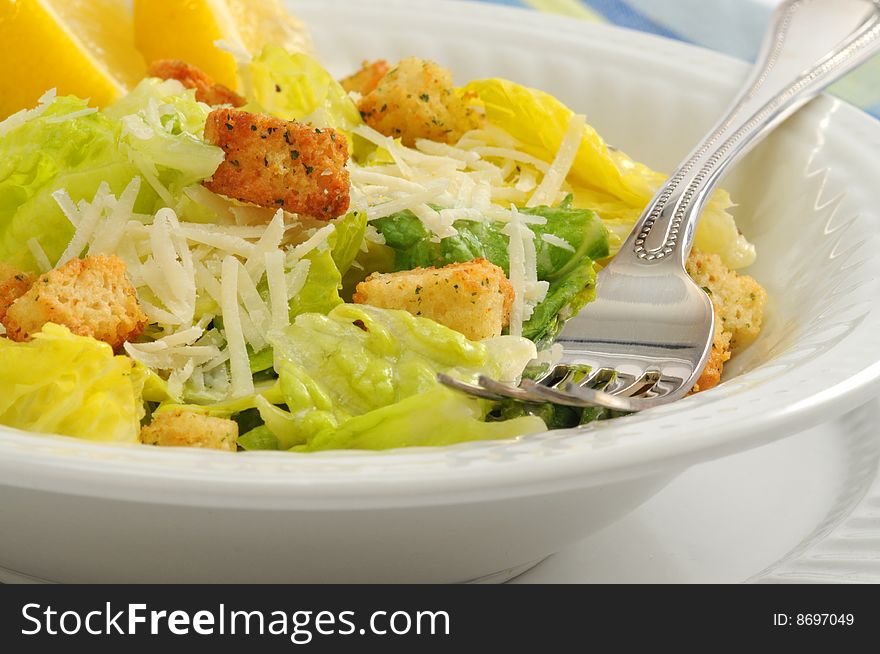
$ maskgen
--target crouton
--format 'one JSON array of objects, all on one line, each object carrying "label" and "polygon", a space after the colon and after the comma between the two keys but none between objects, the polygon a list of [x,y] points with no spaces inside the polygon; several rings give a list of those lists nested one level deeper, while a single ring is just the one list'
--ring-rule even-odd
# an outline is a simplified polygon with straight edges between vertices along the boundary
[{"label": "crouton", "polygon": [[141,429],[140,438],[143,444],[162,446],[176,446],[206,448],[232,452],[237,450],[238,425],[233,420],[215,417],[180,409],[156,412],[150,424]]},{"label": "crouton", "polygon": [[226,104],[238,107],[245,105],[247,101],[228,87],[215,83],[211,77],[198,68],[179,60],[164,59],[155,61],[151,64],[148,70],[148,76],[166,79],[174,79],[182,83],[184,87],[196,90],[195,96],[197,100],[213,106]]},{"label": "crouton", "polygon": [[8,309],[14,301],[27,292],[33,283],[33,276],[23,272],[5,263],[0,262],[0,323],[3,323]]},{"label": "crouton", "polygon": [[329,220],[345,213],[349,205],[349,175],[345,167],[348,157],[348,145],[345,137],[331,128],[318,128],[265,115],[227,109],[218,109],[209,114],[205,129],[206,140],[222,148],[225,153],[225,159],[205,186],[212,191],[240,200]]},{"label": "crouton", "polygon": [[480,126],[481,117],[453,87],[451,72],[435,63],[412,57],[403,60],[380,80],[375,89],[365,95],[359,103],[358,107],[366,123],[384,135],[402,139],[403,145],[412,146],[420,138],[455,144],[465,132]]},{"label": "crouton", "polygon": [[481,258],[468,262],[451,264],[441,268],[423,268],[393,273],[375,273],[359,284],[353,297],[354,302],[384,308],[405,310],[414,315],[429,318],[461,333],[473,341],[500,335],[503,327],[508,325],[514,294],[513,288],[501,268]]},{"label": "crouton", "polygon": [[719,383],[724,363],[730,359],[732,353],[753,341],[760,331],[767,294],[754,278],[740,274],[726,267],[718,255],[692,250],[685,267],[691,278],[709,294],[715,310],[715,331],[712,350],[708,363],[694,390],[695,392],[713,387]]},{"label": "crouton", "polygon": [[340,82],[345,91],[350,93],[355,92],[363,96],[373,91],[378,85],[380,81],[390,70],[390,66],[386,60],[378,60],[371,63],[367,61],[363,61],[361,69],[352,75],[341,80]]},{"label": "crouton", "polygon": [[751,343],[757,336],[760,331],[767,294],[761,285],[752,277],[740,274],[726,267],[718,255],[693,250],[685,266],[692,279],[709,293],[721,322],[723,330],[731,335],[730,348],[733,352]]},{"label": "crouton", "polygon": [[712,388],[720,383],[724,364],[730,359],[731,355],[730,349],[731,333],[724,330],[716,308],[713,343],[707,364],[691,392],[698,392]]},{"label": "crouton", "polygon": [[135,290],[125,275],[125,263],[116,256],[91,256],[84,259],[73,259],[58,268],[40,276],[27,292],[14,301],[7,311],[3,322],[11,339],[18,341],[28,340],[48,322],[64,325],[76,334],[107,342],[116,350],[126,341],[137,337],[146,326],[146,317],[139,306]]}]

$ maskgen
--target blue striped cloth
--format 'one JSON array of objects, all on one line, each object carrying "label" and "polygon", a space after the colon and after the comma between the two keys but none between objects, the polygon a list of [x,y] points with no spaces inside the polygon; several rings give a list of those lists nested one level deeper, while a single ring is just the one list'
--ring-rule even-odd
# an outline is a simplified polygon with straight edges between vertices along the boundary
[{"label": "blue striped cloth", "polygon": [[[596,22],[604,22],[701,45],[752,62],[758,51],[767,25],[778,0],[481,0],[490,3],[529,8]],[[830,91],[880,119],[880,55],[831,87]]]}]

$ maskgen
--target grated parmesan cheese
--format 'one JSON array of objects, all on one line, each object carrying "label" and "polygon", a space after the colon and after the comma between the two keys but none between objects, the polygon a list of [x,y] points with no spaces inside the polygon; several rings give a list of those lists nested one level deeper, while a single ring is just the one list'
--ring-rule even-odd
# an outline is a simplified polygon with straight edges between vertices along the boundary
[{"label": "grated parmesan cheese", "polygon": [[99,109],[91,107],[89,107],[77,111],[62,115],[48,117],[45,122],[48,123],[61,123],[81,117],[96,113]]},{"label": "grated parmesan cheese", "polygon": [[509,333],[521,337],[523,323],[531,317],[534,307],[544,299],[549,288],[549,282],[537,280],[537,256],[534,241],[534,234],[523,218],[526,216],[511,206],[512,219],[501,231],[509,237],[508,250],[510,275],[509,280],[514,291],[514,299],[511,311]]},{"label": "grated parmesan cheese", "polygon": [[107,199],[107,204],[110,211],[102,222],[101,227],[89,245],[89,254],[109,254],[115,252],[125,233],[130,216],[134,213],[134,206],[141,187],[141,178],[135,177],[125,188],[117,201],[111,194]]},{"label": "grated parmesan cheese", "polygon": [[285,275],[285,281],[287,288],[288,297],[292,298],[299,294],[303,288],[307,280],[311,264],[310,260],[301,260],[294,265],[292,270]]},{"label": "grated parmesan cheese", "polygon": [[288,255],[288,263],[302,259],[311,251],[327,245],[329,237],[335,231],[335,225],[329,224],[319,229],[308,239],[291,250]]},{"label": "grated parmesan cheese", "polygon": [[577,155],[583,135],[586,119],[583,114],[575,114],[570,119],[567,129],[553,162],[527,204],[527,208],[542,205],[551,205],[555,203],[557,197]]},{"label": "grated parmesan cheese", "polygon": [[546,233],[542,233],[541,237],[543,241],[567,251],[576,252],[576,249],[569,243],[560,237],[553,234]]},{"label": "grated parmesan cheese", "polygon": [[27,241],[27,246],[37,265],[41,273],[45,273],[52,269],[52,266],[45,252],[39,242],[34,236]]},{"label": "grated parmesan cheese", "polygon": [[284,254],[279,250],[265,252],[264,259],[269,294],[270,316],[270,331],[281,330],[290,324],[289,317],[289,306],[288,302],[289,292],[285,276],[284,261]]},{"label": "grated parmesan cheese", "polygon": [[37,106],[32,109],[23,109],[11,115],[0,123],[0,138],[21,126],[29,121],[41,116],[56,99],[56,89],[53,88],[47,91],[39,98]]},{"label": "grated parmesan cheese", "polygon": [[222,262],[222,276],[221,285],[222,293],[221,310],[225,335],[229,351],[231,384],[230,394],[232,398],[242,397],[252,393],[254,389],[243,332],[238,300],[238,275],[241,264],[231,255],[227,255]]}]

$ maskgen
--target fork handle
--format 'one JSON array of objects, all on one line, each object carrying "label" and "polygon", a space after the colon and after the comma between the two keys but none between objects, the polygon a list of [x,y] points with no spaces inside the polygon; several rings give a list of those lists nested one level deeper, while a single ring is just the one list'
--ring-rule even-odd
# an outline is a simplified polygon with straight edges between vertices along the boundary
[{"label": "fork handle", "polygon": [[661,187],[643,213],[622,249],[638,262],[650,265],[668,261],[683,265],[691,248],[698,218],[711,192],[728,167],[801,106],[819,94],[821,90],[880,50],[880,0],[787,0],[778,7],[755,66],[748,80],[726,114]]}]

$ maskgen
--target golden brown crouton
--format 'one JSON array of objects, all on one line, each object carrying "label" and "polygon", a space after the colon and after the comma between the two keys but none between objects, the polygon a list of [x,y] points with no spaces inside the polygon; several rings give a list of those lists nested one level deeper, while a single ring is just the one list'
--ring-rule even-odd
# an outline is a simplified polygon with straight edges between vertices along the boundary
[{"label": "golden brown crouton", "polygon": [[218,109],[209,114],[205,129],[205,140],[222,148],[226,156],[211,179],[203,184],[210,190],[240,200],[329,220],[345,213],[349,205],[349,175],[345,167],[348,157],[348,145],[345,137],[331,128],[318,128],[265,115],[227,109]]},{"label": "golden brown crouton", "polygon": [[245,99],[227,87],[217,83],[208,75],[198,68],[179,60],[164,59],[155,61],[151,64],[148,70],[148,76],[166,79],[174,79],[182,83],[184,87],[195,90],[196,99],[209,105],[219,105],[228,104],[238,108],[246,103]]},{"label": "golden brown crouton", "polygon": [[719,384],[724,364],[736,350],[750,343],[760,331],[767,294],[754,278],[740,274],[726,267],[718,255],[692,250],[686,265],[687,272],[696,283],[709,293],[715,309],[716,320],[713,346],[709,362],[693,391],[705,390]]},{"label": "golden brown crouton", "polygon": [[4,321],[8,309],[14,301],[27,292],[33,282],[33,276],[23,272],[5,263],[0,262],[0,324]]},{"label": "golden brown crouton", "polygon": [[209,448],[232,452],[237,450],[238,424],[230,419],[214,417],[180,409],[156,412],[150,424],[142,428],[140,434],[141,442],[149,445]]},{"label": "golden brown crouton", "polygon": [[453,88],[451,72],[435,63],[412,57],[400,61],[398,65],[380,80],[377,87],[361,99],[359,106],[362,115],[367,124],[385,135],[401,139],[404,145],[411,146],[420,138],[449,143],[457,142],[464,132],[479,127],[481,118]]},{"label": "golden brown crouton", "polygon": [[761,285],[752,277],[740,274],[726,267],[718,255],[693,250],[687,262],[686,268],[691,278],[700,286],[707,290],[715,306],[724,331],[731,334],[730,347],[733,352],[751,343],[760,331],[767,294]]},{"label": "golden brown crouton", "polygon": [[720,383],[723,366],[731,357],[730,347],[731,333],[723,330],[721,320],[716,309],[713,344],[707,364],[691,392],[698,392],[710,389]]},{"label": "golden brown crouton", "polygon": [[346,92],[354,92],[358,93],[362,96],[366,95],[375,89],[378,85],[380,81],[390,70],[390,66],[386,60],[378,60],[374,62],[363,61],[361,69],[352,75],[341,80],[340,82]]},{"label": "golden brown crouton", "polygon": [[139,336],[146,323],[146,317],[138,304],[135,290],[127,278],[124,261],[115,256],[91,256],[84,259],[73,259],[58,268],[40,276],[26,293],[13,302],[6,314],[4,324],[11,339],[24,342],[40,330],[45,323],[50,322],[66,326],[75,334],[92,337],[105,342],[117,350],[124,342]]},{"label": "golden brown crouton", "polygon": [[354,302],[384,308],[405,310],[414,315],[429,318],[463,334],[473,341],[500,335],[503,327],[508,324],[514,293],[513,289],[501,268],[484,259],[476,259],[470,262],[450,264],[442,268],[421,268],[393,273],[375,273],[359,284],[353,298]]}]

